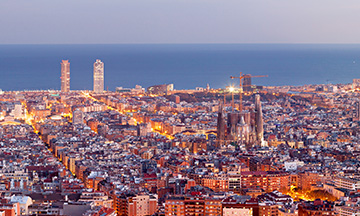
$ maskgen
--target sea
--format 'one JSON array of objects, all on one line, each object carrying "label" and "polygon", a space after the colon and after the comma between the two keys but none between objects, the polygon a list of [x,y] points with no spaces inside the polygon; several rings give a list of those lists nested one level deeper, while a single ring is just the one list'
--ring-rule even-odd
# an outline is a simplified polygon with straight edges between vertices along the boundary
[{"label": "sea", "polygon": [[103,60],[105,67],[105,87],[113,92],[116,87],[134,88],[136,84],[145,87],[160,84],[174,84],[174,89],[193,89],[197,87],[206,87],[207,83],[212,88],[223,88],[230,85],[238,85],[239,80],[232,80],[229,76],[238,76],[240,72],[253,75],[268,75],[268,77],[253,78],[252,83],[256,85],[274,86],[289,85],[351,83],[353,78],[360,78],[360,44],[354,44],[217,44],[101,44],[97,45],[0,45],[0,87],[3,91],[40,90],[60,90],[60,61],[69,59],[70,63],[71,90],[91,90],[93,85],[93,64],[96,59]]}]

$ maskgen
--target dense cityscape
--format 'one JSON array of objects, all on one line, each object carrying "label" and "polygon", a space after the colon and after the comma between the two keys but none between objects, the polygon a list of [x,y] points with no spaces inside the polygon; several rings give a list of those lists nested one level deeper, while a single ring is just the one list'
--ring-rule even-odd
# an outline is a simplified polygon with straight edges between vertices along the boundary
[{"label": "dense cityscape", "polygon": [[0,95],[0,216],[31,215],[101,216],[192,215],[288,216],[303,215],[360,215],[360,130],[360,80],[354,79],[351,84],[327,84],[296,86],[257,86],[255,78],[266,79],[266,75],[256,76],[240,73],[228,81],[237,84],[214,90],[209,85],[191,90],[175,90],[173,84],[154,85],[147,88],[138,85],[133,88],[118,87],[115,91],[106,91],[104,83],[104,63],[98,58],[94,64],[93,78],[93,90],[70,90],[70,62],[66,60],[61,61],[61,91],[2,91]]}]

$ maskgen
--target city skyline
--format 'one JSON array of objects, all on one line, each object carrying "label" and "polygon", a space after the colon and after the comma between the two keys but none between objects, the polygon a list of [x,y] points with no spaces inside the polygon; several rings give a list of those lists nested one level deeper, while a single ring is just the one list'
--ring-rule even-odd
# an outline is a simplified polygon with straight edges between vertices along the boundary
[{"label": "city skyline", "polygon": [[59,63],[63,59],[69,59],[71,63],[71,90],[93,89],[93,76],[88,74],[93,72],[93,63],[98,58],[107,63],[105,82],[105,86],[112,90],[120,86],[131,87],[137,84],[146,87],[158,84],[173,83],[177,89],[192,89],[198,87],[205,87],[208,82],[212,88],[222,88],[232,84],[227,77],[238,74],[241,70],[244,74],[261,75],[268,74],[269,78],[262,78],[252,79],[252,85],[294,85],[338,83],[348,83],[359,76],[360,64],[360,46],[322,45],[231,45],[99,45],[14,45],[0,46],[0,69],[2,77],[0,81],[0,88],[7,91],[12,90],[61,89],[59,80],[61,68]]},{"label": "city skyline", "polygon": [[[21,211],[25,215],[32,215],[50,209],[56,215],[82,215],[131,216],[159,214],[168,215],[202,212],[224,216],[242,215],[251,216],[279,214],[289,214],[293,216],[305,216],[312,213],[334,216],[336,211],[341,216],[353,212],[360,213],[360,205],[354,201],[350,206],[337,201],[359,195],[358,171],[342,173],[342,169],[349,170],[360,163],[358,157],[360,146],[358,97],[360,93],[359,79],[354,79],[353,83],[340,85],[288,86],[254,88],[234,100],[229,89],[202,88],[197,90],[174,90],[167,85],[155,86],[146,90],[138,86],[133,89],[120,88],[118,92],[107,91],[102,94],[86,91],[55,92],[45,91],[2,92],[0,96],[0,159],[0,186],[5,193],[1,193],[0,216]],[[241,109],[238,98],[243,98],[243,105]],[[135,208],[140,205],[144,208]]]},{"label": "city skyline", "polygon": [[[182,216],[187,215],[210,216],[360,216],[360,30],[356,27],[360,18],[360,3],[356,0],[339,1],[335,0],[270,1],[266,0],[64,0],[60,1],[28,0],[2,0],[0,4],[0,149],[0,216],[32,215],[85,216]],[[104,62],[107,63],[105,80]]]}]

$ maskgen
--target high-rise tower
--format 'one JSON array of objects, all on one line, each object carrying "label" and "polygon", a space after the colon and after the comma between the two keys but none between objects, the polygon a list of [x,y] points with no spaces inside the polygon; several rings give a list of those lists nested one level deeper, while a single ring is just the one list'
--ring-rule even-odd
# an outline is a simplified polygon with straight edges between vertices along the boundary
[{"label": "high-rise tower", "polygon": [[62,60],[61,65],[61,92],[69,92],[70,90],[70,64],[68,60]]},{"label": "high-rise tower", "polygon": [[104,63],[100,60],[98,58],[94,64],[94,76],[93,87],[93,91],[96,93],[103,93],[104,89]]},{"label": "high-rise tower", "polygon": [[252,92],[251,80],[251,76],[250,74],[246,74],[242,77],[244,77],[243,80],[243,90],[246,92]]},{"label": "high-rise tower", "polygon": [[256,137],[257,141],[261,146],[264,140],[263,133],[264,133],[263,126],[263,122],[262,109],[261,105],[260,96],[261,95],[257,94],[255,96],[255,125]]}]

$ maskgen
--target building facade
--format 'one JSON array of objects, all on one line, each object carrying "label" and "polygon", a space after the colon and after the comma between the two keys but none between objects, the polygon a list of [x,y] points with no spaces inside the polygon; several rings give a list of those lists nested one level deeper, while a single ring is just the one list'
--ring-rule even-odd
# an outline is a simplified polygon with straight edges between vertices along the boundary
[{"label": "building facade", "polygon": [[250,92],[252,91],[251,76],[250,74],[247,74],[242,77],[244,77],[243,82],[243,90],[246,92]]},{"label": "building facade", "polygon": [[219,200],[211,198],[191,197],[181,196],[174,196],[168,198],[165,203],[165,215],[176,215],[180,216],[191,215],[200,215],[198,216],[204,215],[202,216],[208,215],[221,216],[222,214],[222,209],[221,200]]},{"label": "building facade", "polygon": [[70,62],[67,60],[62,60],[61,65],[61,92],[69,92],[70,90]]},{"label": "building facade", "polygon": [[76,109],[73,113],[73,124],[83,124],[84,122],[84,116],[82,111],[78,109]]},{"label": "building facade", "polygon": [[160,85],[157,85],[151,86],[147,88],[147,92],[150,94],[162,95],[174,90],[174,85],[172,84],[164,84]]},{"label": "building facade", "polygon": [[155,195],[138,195],[136,196],[131,198],[128,202],[128,216],[141,216],[152,215],[156,212],[157,208],[157,196]]},{"label": "building facade", "polygon": [[100,60],[98,58],[94,64],[94,76],[93,87],[93,91],[96,93],[103,93],[104,89],[104,63]]}]

